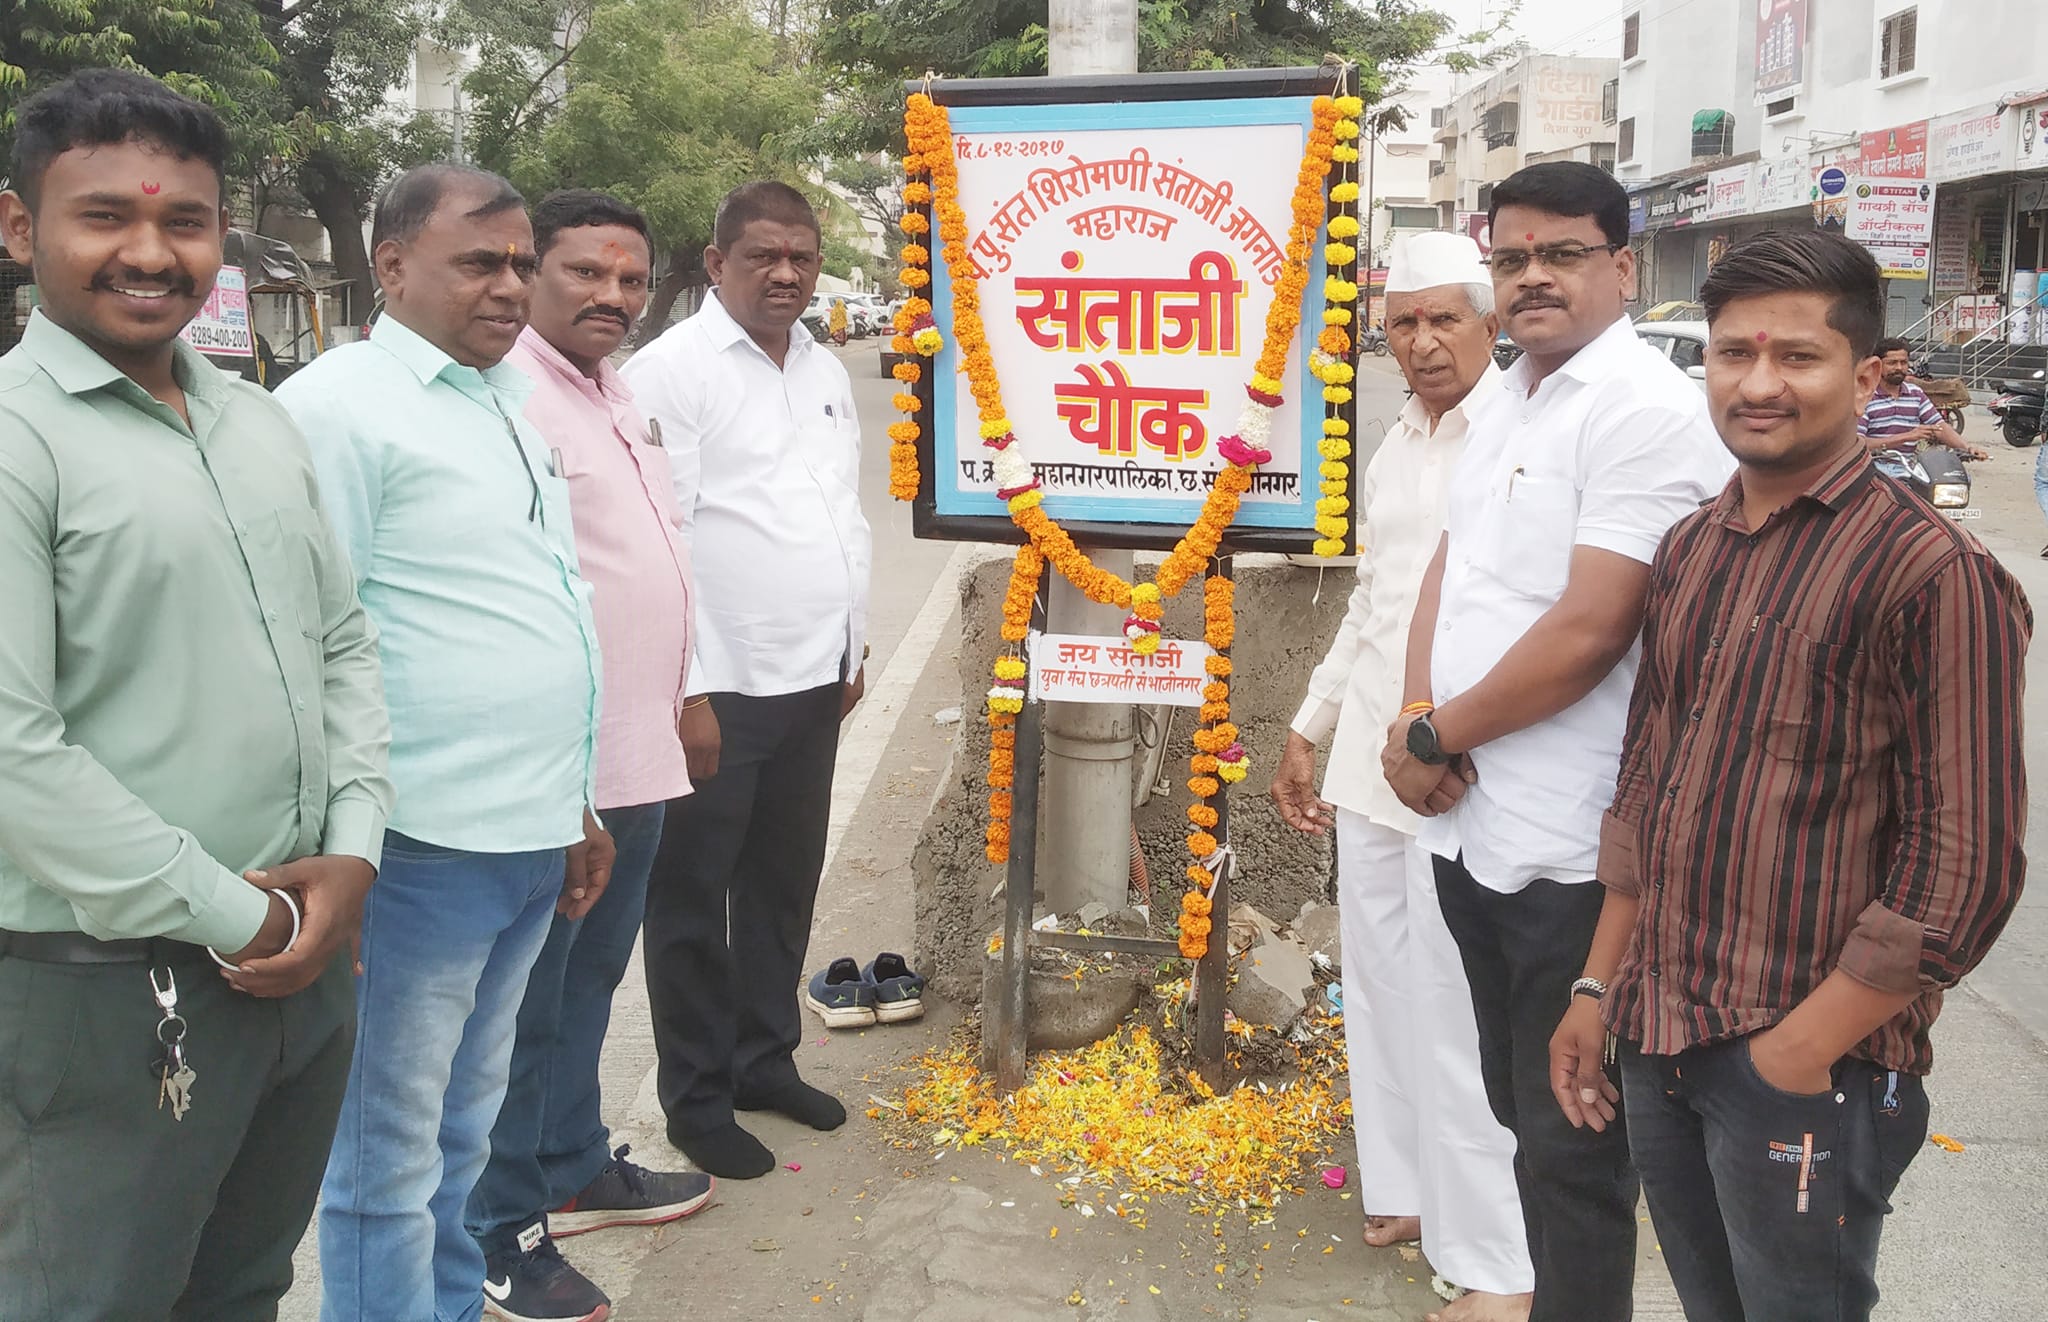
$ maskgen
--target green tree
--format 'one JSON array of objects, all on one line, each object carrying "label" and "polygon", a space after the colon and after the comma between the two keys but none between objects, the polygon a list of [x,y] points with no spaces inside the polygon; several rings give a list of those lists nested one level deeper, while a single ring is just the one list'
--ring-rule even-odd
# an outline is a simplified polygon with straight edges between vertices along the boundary
[{"label": "green tree", "polygon": [[275,88],[277,54],[248,0],[7,0],[0,4],[0,154],[9,147],[16,108],[32,93],[80,69],[115,66],[150,74],[221,111],[235,134],[237,156],[234,173],[244,173],[273,148],[272,126],[262,107]]},{"label": "green tree", "polygon": [[[1450,17],[1416,0],[1139,0],[1138,65],[1146,71],[1318,65],[1331,55],[1359,63],[1366,99],[1375,101],[1426,58],[1469,69],[1484,62],[1513,9],[1483,31],[1459,35]],[[948,77],[1030,76],[1047,73],[1047,0],[828,0],[819,58],[834,70],[833,112],[818,129],[825,147],[838,153],[900,147],[901,83],[929,72]],[[1384,122],[1399,123],[1398,111]]]},{"label": "green tree", "polygon": [[817,114],[817,91],[808,78],[788,63],[778,39],[737,5],[711,0],[599,0],[564,66],[563,89],[550,110],[509,148],[511,177],[532,196],[565,186],[600,188],[631,201],[646,213],[657,238],[659,283],[646,320],[647,333],[659,331],[680,292],[698,279],[717,202],[734,186],[753,179],[777,177],[800,183],[801,155],[790,146]]}]

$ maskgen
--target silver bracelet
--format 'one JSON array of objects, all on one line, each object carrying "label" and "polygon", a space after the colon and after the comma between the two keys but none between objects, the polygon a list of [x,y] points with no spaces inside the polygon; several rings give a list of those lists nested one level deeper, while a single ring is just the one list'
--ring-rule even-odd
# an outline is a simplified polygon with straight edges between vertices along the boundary
[{"label": "silver bracelet", "polygon": [[1603,999],[1608,990],[1608,983],[1592,977],[1581,977],[1572,984],[1570,994],[1573,998],[1587,994],[1597,1001]]},{"label": "silver bracelet", "polygon": [[[267,893],[278,897],[286,903],[292,922],[291,935],[279,954],[291,952],[299,938],[302,928],[302,913],[298,904],[289,892],[281,889],[270,889]],[[213,947],[207,946],[208,953],[221,968],[239,972],[240,966],[225,959]]]}]

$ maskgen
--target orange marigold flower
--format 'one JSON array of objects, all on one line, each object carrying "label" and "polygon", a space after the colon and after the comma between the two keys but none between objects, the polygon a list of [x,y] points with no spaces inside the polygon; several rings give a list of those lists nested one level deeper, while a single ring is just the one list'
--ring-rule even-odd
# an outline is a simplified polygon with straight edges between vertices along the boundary
[{"label": "orange marigold flower", "polygon": [[1220,791],[1221,783],[1218,779],[1208,776],[1194,776],[1186,783],[1191,792],[1200,797],[1212,797]]}]

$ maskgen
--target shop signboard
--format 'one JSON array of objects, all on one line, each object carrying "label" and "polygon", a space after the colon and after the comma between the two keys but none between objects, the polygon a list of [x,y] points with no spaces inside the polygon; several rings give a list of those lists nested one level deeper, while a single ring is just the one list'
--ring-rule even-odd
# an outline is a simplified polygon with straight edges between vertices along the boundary
[{"label": "shop signboard", "polygon": [[254,358],[255,352],[250,323],[246,273],[238,267],[224,266],[219,269],[212,291],[179,336],[203,353],[217,357]]},{"label": "shop signboard", "polygon": [[2013,164],[2015,170],[2025,171],[2048,168],[2048,99],[2009,108],[2017,117]]},{"label": "shop signboard", "polygon": [[1702,219],[1708,203],[1708,178],[1702,177],[1652,190],[1648,193],[1645,212],[1647,228],[1653,230],[1688,225]]},{"label": "shop signboard", "polygon": [[1472,238],[1483,255],[1491,253],[1489,213],[1476,211],[1464,212],[1455,213],[1454,231]]},{"label": "shop signboard", "polygon": [[1755,19],[1753,38],[1754,66],[1754,103],[1760,106],[1797,95],[1803,88],[1804,54],[1807,43],[1808,0],[1753,0]]},{"label": "shop signboard", "polygon": [[1928,122],[1926,178],[1944,182],[2000,173],[2010,169],[2015,116],[1992,104],[1937,117]]},{"label": "shop signboard", "polygon": [[1943,198],[1943,204],[1937,208],[1932,279],[1933,287],[1938,290],[1966,290],[1970,287],[1969,250],[1971,216],[1965,197]]},{"label": "shop signboard", "polygon": [[1924,181],[1866,179],[1853,184],[1845,228],[1848,237],[1867,244],[1928,245],[1933,241],[1935,186]]},{"label": "shop signboard", "polygon": [[1813,187],[1812,173],[1809,162],[1803,157],[1781,157],[1757,163],[1752,184],[1752,211],[1761,215],[1803,206],[1809,202]]},{"label": "shop signboard", "polygon": [[1752,168],[1750,162],[1715,170],[1709,174],[1706,181],[1706,201],[1700,215],[1704,219],[1720,219],[1747,215],[1751,210]]},{"label": "shop signboard", "polygon": [[1867,179],[1879,178],[1922,179],[1927,177],[1929,132],[1929,122],[1923,119],[1861,135],[1860,174]]},{"label": "shop signboard", "polygon": [[[1016,439],[1043,490],[1046,509],[1080,534],[1136,546],[1169,546],[1198,514],[1223,461],[1218,443],[1235,430],[1272,301],[1281,294],[1293,194],[1319,88],[1304,70],[1186,76],[1146,85],[1152,99],[1128,100],[1092,83],[1051,80],[960,80],[932,90],[949,108],[968,258],[977,273],[982,321]],[[912,514],[918,535],[993,540],[1012,526],[961,363],[948,268],[935,262],[930,300],[943,345],[920,384],[931,424],[920,447],[924,484]],[[1322,321],[1326,268],[1320,241],[1310,253],[1298,334],[1271,420],[1271,462],[1260,464],[1228,535],[1239,549],[1302,550],[1313,538],[1325,411],[1309,362]]]}]

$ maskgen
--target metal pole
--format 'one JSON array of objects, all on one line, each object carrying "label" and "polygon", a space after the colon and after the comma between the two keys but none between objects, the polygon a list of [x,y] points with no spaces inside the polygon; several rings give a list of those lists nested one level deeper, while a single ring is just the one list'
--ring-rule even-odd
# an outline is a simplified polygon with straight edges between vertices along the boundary
[{"label": "metal pole", "polygon": [[[1036,867],[1043,704],[1027,700],[1017,722],[1012,795],[1011,848],[1006,877],[1006,901],[1000,985],[994,1023],[997,1089],[1006,1094],[1024,1084],[1028,1044],[1030,945]],[[1034,605],[1032,626],[1043,627],[1042,607]],[[1048,569],[1041,571],[1041,589],[1047,576],[1058,577]],[[1034,595],[1042,602],[1043,592]]]},{"label": "metal pole", "polygon": [[[1055,703],[1045,711],[1047,856],[1043,883],[1047,904],[1056,911],[1073,912],[1094,900],[1113,910],[1124,908],[1128,894],[1135,721],[1130,706]],[[1054,76],[1136,73],[1137,0],[1051,0],[1048,30],[1049,72]],[[1049,628],[1054,632],[1119,635],[1125,618],[1122,609],[1092,603],[1055,572],[1049,594]],[[1090,549],[1097,566],[1129,581],[1135,569],[1132,552]]]},{"label": "metal pole", "polygon": [[[1197,961],[1194,976],[1196,1003],[1195,1053],[1198,1072],[1211,1089],[1221,1089],[1225,1066],[1224,1012],[1229,978],[1229,917],[1232,863],[1217,869],[1217,880],[1212,896],[1211,929],[1205,954]],[[1212,832],[1219,842],[1229,843],[1229,787],[1225,783],[1212,801],[1219,818]],[[1234,559],[1225,554],[1214,561],[1209,572],[1229,577]]]}]

